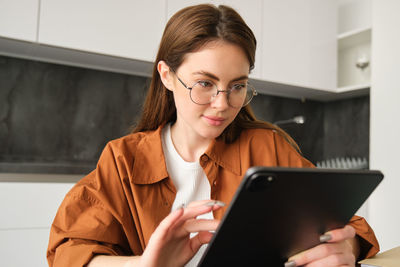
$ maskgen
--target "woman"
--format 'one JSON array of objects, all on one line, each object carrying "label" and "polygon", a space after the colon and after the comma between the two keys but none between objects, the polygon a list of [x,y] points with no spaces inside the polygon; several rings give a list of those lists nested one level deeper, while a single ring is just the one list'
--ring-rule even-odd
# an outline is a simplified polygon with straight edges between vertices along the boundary
[{"label": "woman", "polygon": [[[299,154],[295,143],[286,133],[270,124],[256,120],[248,104],[256,93],[248,83],[248,74],[254,66],[256,41],[252,32],[236,12],[227,6],[198,5],[181,10],[170,19],[163,34],[142,116],[132,134],[110,142],[103,151],[96,169],[78,183],[67,195],[60,207],[52,226],[47,256],[50,266],[139,266],[195,266],[201,256],[201,246],[209,242],[225,210],[223,203],[229,203],[247,169],[256,165],[273,166],[312,167],[311,163]],[[362,218],[355,216],[345,228],[332,231],[322,237],[326,242],[291,258],[285,266],[354,266],[356,258],[374,255],[379,249],[373,232]]]}]

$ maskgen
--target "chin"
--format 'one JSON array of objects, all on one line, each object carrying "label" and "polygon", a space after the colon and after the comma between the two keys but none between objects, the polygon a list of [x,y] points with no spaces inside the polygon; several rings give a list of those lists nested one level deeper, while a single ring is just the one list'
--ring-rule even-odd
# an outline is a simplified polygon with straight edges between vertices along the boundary
[{"label": "chin", "polygon": [[211,139],[215,139],[219,137],[223,132],[226,127],[222,127],[220,128],[211,129],[203,131],[202,130],[202,135],[204,138]]}]

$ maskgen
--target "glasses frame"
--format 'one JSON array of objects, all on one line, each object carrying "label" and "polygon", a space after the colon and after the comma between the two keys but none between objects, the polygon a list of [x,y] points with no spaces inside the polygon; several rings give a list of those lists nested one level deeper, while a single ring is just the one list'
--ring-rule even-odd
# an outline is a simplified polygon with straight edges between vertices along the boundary
[{"label": "glasses frame", "polygon": [[[211,98],[209,102],[204,104],[200,104],[194,101],[191,94],[194,86],[200,82],[193,83],[195,84],[191,87],[187,86],[178,76],[175,71],[174,73],[178,80],[184,87],[190,91],[190,98],[193,103],[200,105],[207,105],[213,102],[213,101]],[[225,90],[219,90],[216,84],[211,81],[210,81],[217,89],[217,91],[214,97],[219,96],[217,95],[221,92],[225,92],[227,95],[228,104],[232,107],[235,108],[240,108],[231,105],[230,101],[230,97],[231,89]],[[251,94],[250,98],[241,106],[240,107],[241,108],[244,107],[250,103],[254,96],[258,95],[258,93],[253,86],[252,86],[247,82],[246,81],[247,85],[250,85],[252,93]]]}]

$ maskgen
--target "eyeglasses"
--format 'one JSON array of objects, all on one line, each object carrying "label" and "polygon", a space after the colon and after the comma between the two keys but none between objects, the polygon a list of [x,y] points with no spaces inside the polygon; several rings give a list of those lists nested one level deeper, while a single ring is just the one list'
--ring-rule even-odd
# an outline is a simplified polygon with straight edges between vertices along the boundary
[{"label": "eyeglasses", "polygon": [[221,92],[225,92],[227,95],[228,102],[231,107],[238,108],[243,107],[250,103],[253,97],[258,94],[254,87],[247,83],[238,83],[234,84],[227,90],[218,90],[217,86],[211,81],[207,80],[202,80],[195,83],[192,87],[188,87],[175,73],[176,76],[179,81],[186,89],[190,90],[190,97],[193,102],[200,105],[205,105],[211,103],[217,96]]}]

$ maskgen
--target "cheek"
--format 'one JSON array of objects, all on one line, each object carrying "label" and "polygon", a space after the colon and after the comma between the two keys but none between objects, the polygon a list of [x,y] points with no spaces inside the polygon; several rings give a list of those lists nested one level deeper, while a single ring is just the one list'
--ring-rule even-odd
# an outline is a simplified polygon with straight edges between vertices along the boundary
[{"label": "cheek", "polygon": [[236,117],[239,113],[241,109],[242,108],[234,108],[236,109],[232,109],[231,114],[231,121],[229,122],[232,122]]},{"label": "cheek", "polygon": [[176,105],[177,112],[181,115],[185,117],[189,117],[195,115],[201,111],[202,106],[194,104],[191,100],[190,97],[189,93],[185,91],[184,92],[180,91],[174,93],[175,107]]}]

